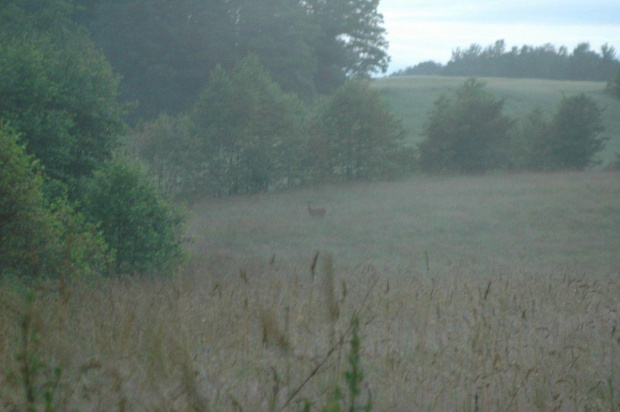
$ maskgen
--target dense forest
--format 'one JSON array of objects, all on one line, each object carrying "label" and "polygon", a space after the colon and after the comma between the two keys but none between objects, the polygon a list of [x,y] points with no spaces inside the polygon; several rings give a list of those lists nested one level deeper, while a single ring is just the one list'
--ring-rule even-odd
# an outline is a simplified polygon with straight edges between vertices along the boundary
[{"label": "dense forest", "polygon": [[378,0],[262,0],[189,0],[181,2],[162,0],[119,0],[102,2],[95,0],[76,0],[75,20],[89,30],[93,40],[102,50],[116,72],[122,75],[119,95],[123,101],[139,103],[129,120],[151,119],[163,112],[174,115],[190,108],[208,81],[209,73],[218,65],[229,69],[249,54],[256,54],[271,77],[276,79],[285,92],[292,92],[305,101],[310,101],[319,94],[328,94],[349,78],[359,78],[386,71],[389,62],[382,15],[377,12]]},{"label": "dense forest", "polygon": [[545,44],[537,47],[524,45],[520,48],[515,46],[507,50],[504,40],[500,40],[485,48],[477,44],[473,44],[467,49],[455,49],[449,62],[444,65],[431,61],[427,61],[394,73],[394,75],[411,75],[416,74],[427,75],[466,76],[495,77],[532,78],[563,80],[573,80],[610,81],[614,75],[620,68],[620,62],[617,58],[615,48],[606,44],[601,47],[600,54],[593,50],[588,42],[578,44],[571,53],[564,45],[558,48],[551,44]]}]

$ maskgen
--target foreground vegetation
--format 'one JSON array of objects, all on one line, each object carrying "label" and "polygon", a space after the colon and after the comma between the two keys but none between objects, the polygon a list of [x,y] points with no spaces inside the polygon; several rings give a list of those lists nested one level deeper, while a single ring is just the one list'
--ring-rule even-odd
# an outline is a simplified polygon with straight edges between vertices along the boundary
[{"label": "foreground vegetation", "polygon": [[[352,315],[358,314],[361,364],[365,374],[359,388],[362,406],[371,394],[375,410],[615,410],[619,405],[618,267],[620,174],[615,173],[574,173],[563,174],[411,179],[403,182],[328,186],[266,196],[237,197],[199,202],[192,207],[193,255],[183,274],[172,278],[119,278],[37,283],[29,300],[4,278],[0,310],[1,409],[22,408],[30,394],[43,406],[46,392],[52,394],[50,405],[59,410],[300,410],[308,399],[311,411],[325,408],[336,384],[346,388],[343,372],[351,370],[348,359]],[[306,211],[307,199],[328,210],[324,219],[311,219]]]}]

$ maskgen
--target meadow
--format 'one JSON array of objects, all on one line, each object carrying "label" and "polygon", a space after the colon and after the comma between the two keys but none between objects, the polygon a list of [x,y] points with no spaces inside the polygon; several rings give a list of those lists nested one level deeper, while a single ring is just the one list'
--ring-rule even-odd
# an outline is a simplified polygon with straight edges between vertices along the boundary
[{"label": "meadow", "polygon": [[[29,300],[5,283],[0,289],[0,410],[21,410],[30,395],[44,403],[44,392],[51,393],[50,410],[137,411],[253,411],[302,410],[307,399],[311,410],[321,410],[337,385],[347,394],[344,372],[350,370],[351,319],[355,314],[360,321],[362,381],[360,404],[371,394],[374,411],[452,410],[457,411],[612,411],[620,407],[620,232],[620,173],[596,171],[581,173],[494,175],[471,177],[414,177],[402,181],[326,185],[267,195],[203,200],[189,205],[190,255],[185,269],[172,279],[132,277],[37,283]],[[324,218],[311,218],[306,207],[308,201],[328,210]]]},{"label": "meadow", "polygon": [[[605,150],[599,155],[604,164],[615,158],[615,153],[620,153],[620,102],[604,93],[606,85],[604,82],[569,81],[560,81],[535,79],[479,78],[486,83],[486,90],[505,101],[505,113],[516,119],[523,118],[538,105],[548,116],[552,116],[562,98],[584,93],[592,98],[603,110],[603,123],[606,130],[603,135],[610,138]],[[412,144],[419,143],[423,138],[422,133],[429,111],[438,97],[459,87],[467,79],[463,77],[429,76],[395,76],[375,80],[372,84],[385,98],[391,106],[396,117],[401,119],[408,135],[408,141]]]}]

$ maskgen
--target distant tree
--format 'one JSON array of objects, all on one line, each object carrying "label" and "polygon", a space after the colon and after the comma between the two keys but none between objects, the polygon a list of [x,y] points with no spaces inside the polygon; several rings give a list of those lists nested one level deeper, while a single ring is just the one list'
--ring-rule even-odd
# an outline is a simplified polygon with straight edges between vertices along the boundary
[{"label": "distant tree", "polygon": [[426,138],[419,146],[419,163],[422,170],[437,173],[478,173],[494,169],[508,167],[509,131],[513,125],[513,121],[503,113],[504,100],[498,100],[484,89],[485,83],[470,78],[450,96],[444,94],[434,104],[424,131]]},{"label": "distant tree", "polygon": [[318,63],[316,53],[318,28],[310,22],[309,15],[299,0],[234,0],[236,20],[236,52],[241,56],[256,54],[264,67],[286,92],[293,92],[305,100],[310,101],[315,97],[317,91],[314,79]]},{"label": "distant tree", "polygon": [[601,56],[600,63],[601,81],[607,81],[611,79],[618,70],[620,70],[620,63],[616,57],[616,51],[614,47],[604,43],[601,47]]},{"label": "distant tree", "polygon": [[586,80],[590,79],[597,80],[605,80],[609,77],[600,78],[600,58],[596,52],[590,49],[590,44],[586,42],[577,45],[569,59],[569,67],[568,80]]},{"label": "distant tree", "polygon": [[132,124],[141,119],[153,119],[163,112],[174,115],[190,109],[201,91],[206,85],[209,73],[218,63],[229,68],[239,56],[235,48],[235,17],[228,0],[189,0],[173,2],[166,0],[120,0],[110,1],[88,0],[74,0],[79,7],[74,18],[89,29],[95,42],[103,51],[116,71],[124,77],[120,87],[120,96],[123,101],[138,104],[136,111],[128,119]]},{"label": "distant tree", "polygon": [[608,81],[606,89],[606,92],[612,96],[616,97],[616,98],[620,99],[620,68],[619,66],[612,78]]},{"label": "distant tree", "polygon": [[424,61],[412,67],[408,67],[402,70],[396,72],[392,74],[392,76],[409,75],[442,75],[444,66],[442,64],[432,61]]},{"label": "distant tree", "polygon": [[391,115],[388,107],[381,99],[377,92],[369,88],[368,82],[350,81],[339,88],[321,109],[318,117],[315,121],[314,131],[310,145],[310,151],[316,173],[324,178],[369,179],[390,176],[402,171],[404,159],[408,150],[401,145],[404,134],[401,124]]},{"label": "distant tree", "polygon": [[545,170],[548,160],[552,153],[553,148],[548,142],[553,133],[553,128],[551,122],[540,107],[535,107],[529,114],[520,124],[520,130],[516,133],[517,139],[513,146],[513,160],[517,168],[536,171]]},{"label": "distant tree", "polygon": [[602,110],[593,99],[583,94],[571,97],[566,97],[561,101],[552,121],[552,131],[545,143],[546,148],[545,169],[556,170],[581,170],[600,163],[594,156],[604,148],[606,138],[599,136],[605,130],[602,121]]},{"label": "distant tree", "polygon": [[191,130],[189,119],[185,116],[172,117],[162,113],[155,121],[140,123],[131,133],[127,144],[128,150],[145,163],[148,174],[158,191],[172,197],[190,196],[199,185],[201,156],[199,141]]},{"label": "distant tree", "polygon": [[478,76],[488,76],[528,78],[607,81],[620,64],[616,58],[614,48],[606,44],[602,46],[600,55],[591,49],[589,43],[580,43],[570,55],[568,51],[564,46],[557,48],[549,43],[537,47],[524,45],[520,48],[514,47],[507,52],[504,40],[499,40],[483,49],[479,44],[473,44],[466,50],[458,48],[453,52],[451,58],[442,71],[443,75]]},{"label": "distant tree", "polygon": [[120,90],[123,101],[138,102],[138,109],[130,119],[133,124],[140,118],[153,119],[163,112],[173,115],[186,111],[194,104],[200,91],[205,88],[211,71],[218,65],[228,69],[249,54],[256,54],[272,77],[288,92],[294,92],[308,102],[318,94],[330,93],[348,78],[367,77],[374,73],[386,71],[389,60],[382,15],[377,11],[379,0],[228,0],[190,0],[179,2],[164,0],[117,0],[113,1],[73,0],[77,3],[76,21],[85,25],[123,79]]},{"label": "distant tree", "polygon": [[248,56],[230,72],[218,66],[212,73],[206,88],[202,93],[191,114],[192,126],[202,145],[203,162],[206,167],[204,185],[217,196],[259,192],[267,190],[274,184],[295,174],[296,160],[291,151],[301,145],[295,141],[301,137],[303,128],[303,105],[295,95],[284,93],[260,64],[257,56]]},{"label": "distant tree", "polygon": [[348,78],[356,79],[369,77],[374,73],[385,73],[389,62],[387,51],[388,43],[385,38],[385,30],[383,26],[383,16],[377,11],[379,0],[304,0],[299,2],[305,9],[316,34],[311,45],[316,62],[316,69],[314,77],[315,88],[320,93],[326,94],[331,92],[342,84]]}]

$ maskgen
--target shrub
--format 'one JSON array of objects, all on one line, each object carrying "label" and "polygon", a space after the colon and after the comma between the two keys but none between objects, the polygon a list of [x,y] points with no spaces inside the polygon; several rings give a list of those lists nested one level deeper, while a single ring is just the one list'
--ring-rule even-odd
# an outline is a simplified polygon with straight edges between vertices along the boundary
[{"label": "shrub", "polygon": [[423,171],[438,173],[477,173],[509,166],[509,132],[514,122],[503,113],[504,100],[498,100],[484,89],[485,83],[470,78],[451,95],[443,95],[434,104],[424,131],[426,138],[419,146],[419,164]]},{"label": "shrub", "polygon": [[[117,144],[117,138],[123,129],[122,115],[124,108],[116,100],[119,78],[113,74],[112,69],[83,32],[77,29],[63,31],[60,40],[49,34],[28,30],[28,24],[25,24],[0,28],[0,117],[11,124],[20,134],[22,141],[27,144],[27,151],[38,159],[44,167],[47,175],[69,184],[69,189],[73,188],[75,180],[88,175],[102,162],[109,158]],[[13,22],[13,16],[6,20]],[[0,10],[0,17],[5,17]]]},{"label": "shrub", "polygon": [[92,225],[87,224],[82,216],[74,211],[65,198],[57,197],[51,204],[44,195],[45,181],[37,161],[25,153],[24,147],[18,144],[18,136],[5,126],[0,126],[0,275],[10,275],[35,277],[47,275],[56,276],[63,274],[69,276],[91,275],[104,270],[109,262],[105,244],[103,240]]},{"label": "shrub", "polygon": [[105,167],[95,172],[94,177],[85,183],[82,208],[91,223],[98,224],[108,245],[115,255],[113,273],[141,273],[146,274],[150,272],[168,274],[174,269],[182,256],[182,215],[167,202],[158,195],[156,189],[147,181],[140,168],[124,158],[118,157],[109,162]]}]

